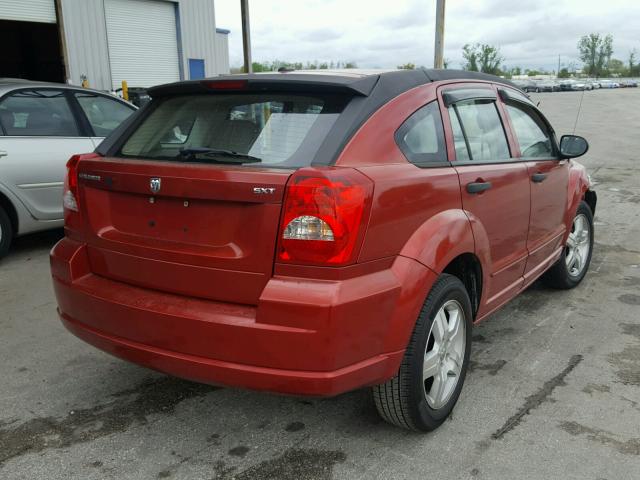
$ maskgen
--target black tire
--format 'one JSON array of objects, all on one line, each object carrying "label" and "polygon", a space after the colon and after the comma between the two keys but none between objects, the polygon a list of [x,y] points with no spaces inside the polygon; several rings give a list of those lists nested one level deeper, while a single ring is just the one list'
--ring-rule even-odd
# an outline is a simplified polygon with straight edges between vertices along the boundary
[{"label": "black tire", "polygon": [[[589,232],[588,246],[589,247],[583,267],[577,275],[571,273],[567,264],[567,256],[570,255],[571,247],[567,243],[560,258],[542,277],[543,282],[552,288],[561,289],[570,289],[576,287],[584,278],[589,268],[593,250],[594,236],[593,215],[589,206],[586,202],[582,201],[579,205],[574,220],[581,215],[586,218]],[[571,230],[573,231],[575,227],[575,223]]]},{"label": "black tire", "polygon": [[0,259],[7,255],[14,235],[13,228],[10,219],[4,209],[0,206]]},{"label": "black tire", "polygon": [[[441,425],[453,410],[462,389],[468,367],[471,344],[472,312],[470,299],[462,282],[456,277],[443,273],[435,283],[423,305],[417,320],[402,362],[397,375],[385,383],[373,387],[374,402],[381,417],[389,423],[406,429],[418,431],[432,431]],[[430,382],[423,379],[423,361],[428,354],[427,350],[435,317],[443,306],[451,301],[458,306],[464,315],[462,322],[464,326],[464,351],[462,363],[456,384],[443,405],[436,409],[431,407],[427,398],[427,387]]]}]

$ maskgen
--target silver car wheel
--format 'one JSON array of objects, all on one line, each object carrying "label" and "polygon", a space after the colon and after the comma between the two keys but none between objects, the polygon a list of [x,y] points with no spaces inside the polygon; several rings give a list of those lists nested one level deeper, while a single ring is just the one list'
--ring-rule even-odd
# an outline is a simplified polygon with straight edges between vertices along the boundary
[{"label": "silver car wheel", "polygon": [[590,251],[591,245],[591,231],[588,220],[584,214],[579,214],[574,219],[571,232],[567,240],[565,256],[566,265],[570,276],[575,277],[579,277],[582,273],[586,265]]},{"label": "silver car wheel", "polygon": [[435,410],[444,406],[450,399],[459,381],[465,356],[466,340],[466,322],[464,311],[461,305],[456,300],[449,300],[439,310],[432,323],[423,360],[423,381],[425,394],[428,405]]}]

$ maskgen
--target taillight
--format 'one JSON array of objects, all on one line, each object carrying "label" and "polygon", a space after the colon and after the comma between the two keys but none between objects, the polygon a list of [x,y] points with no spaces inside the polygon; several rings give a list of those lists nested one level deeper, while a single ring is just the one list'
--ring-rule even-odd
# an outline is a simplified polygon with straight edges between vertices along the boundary
[{"label": "taillight", "polygon": [[370,204],[374,185],[366,176],[351,168],[308,168],[298,170],[288,181],[283,211],[278,251],[278,257],[281,262],[321,265],[343,265],[353,262],[355,250],[361,241],[361,237],[364,232],[362,224],[366,219]]},{"label": "taillight", "polygon": [[67,223],[67,213],[79,212],[78,180],[78,166],[80,161],[84,159],[92,159],[101,157],[96,153],[88,153],[86,154],[77,154],[72,156],[68,161],[66,165],[67,171],[64,182],[63,199],[63,207],[65,211],[65,223]]}]

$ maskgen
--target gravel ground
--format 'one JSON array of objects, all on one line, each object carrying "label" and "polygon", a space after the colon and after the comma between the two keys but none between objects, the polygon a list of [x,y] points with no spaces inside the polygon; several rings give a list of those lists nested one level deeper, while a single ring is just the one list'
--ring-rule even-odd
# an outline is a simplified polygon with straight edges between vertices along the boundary
[{"label": "gravel ground", "polygon": [[582,97],[582,108],[576,131],[590,139],[591,150],[583,160],[597,184],[599,202],[596,217],[596,242],[590,274],[576,290],[557,292],[536,284],[473,330],[472,368],[453,416],[437,432],[421,436],[380,423],[367,389],[326,400],[308,400],[200,385],[164,376],[111,357],[79,341],[64,329],[56,317],[47,254],[61,232],[50,232],[19,239],[13,252],[0,265],[0,479],[136,479],[159,478],[202,479],[351,479],[425,478],[431,475],[441,479],[640,479],[640,172],[640,89],[533,94],[560,134],[571,133]]}]

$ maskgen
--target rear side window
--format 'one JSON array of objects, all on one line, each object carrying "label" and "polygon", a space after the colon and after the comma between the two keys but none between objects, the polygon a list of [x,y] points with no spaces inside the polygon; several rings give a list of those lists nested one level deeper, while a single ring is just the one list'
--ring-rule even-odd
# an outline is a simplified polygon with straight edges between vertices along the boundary
[{"label": "rear side window", "polygon": [[93,129],[95,135],[99,137],[105,137],[110,133],[135,111],[126,105],[117,100],[87,92],[76,92],[74,94]]},{"label": "rear side window", "polygon": [[438,104],[434,101],[421,108],[412,114],[397,131],[395,136],[398,146],[410,162],[418,166],[427,166],[435,164],[440,164],[447,161],[442,122]]},{"label": "rear side window", "polygon": [[531,108],[515,103],[507,103],[505,105],[518,141],[522,159],[552,159],[555,157],[552,139],[552,135],[547,126],[543,121]]},{"label": "rear side window", "polygon": [[78,129],[64,92],[60,90],[26,90],[13,93],[0,103],[0,121],[7,136],[78,136]]},{"label": "rear side window", "polygon": [[[233,94],[185,95],[162,99],[125,142],[120,152],[121,156],[154,159],[181,160],[180,151],[184,149],[210,149],[230,151],[259,158],[263,166],[292,168],[310,165],[319,147],[345,106],[347,99],[333,95],[304,95],[273,93],[241,93]],[[205,155],[198,161],[206,161]]]},{"label": "rear side window", "polygon": [[[480,100],[464,100],[449,107],[449,116],[458,122],[464,141],[464,145],[456,138],[456,149],[457,161],[470,161],[474,163],[494,163],[511,159],[505,132],[494,101]],[[455,138],[455,128],[452,124],[454,131]]]}]

